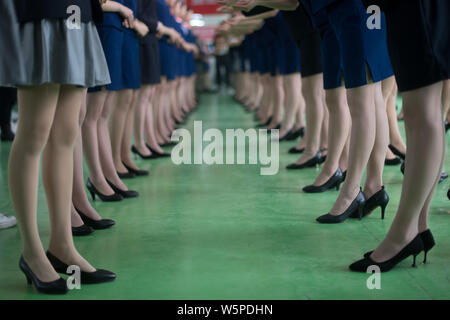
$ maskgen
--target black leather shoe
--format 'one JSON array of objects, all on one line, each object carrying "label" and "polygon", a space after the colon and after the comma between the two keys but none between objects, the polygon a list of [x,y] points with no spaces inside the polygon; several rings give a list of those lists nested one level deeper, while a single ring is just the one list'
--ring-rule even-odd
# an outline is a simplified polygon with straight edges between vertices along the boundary
[{"label": "black leather shoe", "polygon": [[138,149],[133,145],[131,149],[132,153],[133,153],[137,155],[141,158],[145,160],[153,159],[156,157],[152,154],[148,155],[144,155],[140,153]]},{"label": "black leather shoe", "polygon": [[284,141],[288,141],[288,138],[295,133],[295,130],[293,129],[289,130],[283,137],[279,137],[279,141],[281,142]]},{"label": "black leather shoe", "polygon": [[305,148],[299,149],[298,149],[295,147],[294,147],[290,149],[289,152],[291,154],[300,154],[304,152],[305,150]]},{"label": "black leather shoe", "polygon": [[151,154],[155,157],[153,158],[162,158],[169,157],[172,156],[168,153],[162,152],[164,153],[160,153],[151,148],[149,145],[146,145],[148,149],[153,153]]},{"label": "black leather shoe", "polygon": [[92,183],[88,177],[88,179],[86,185],[90,193],[93,200],[94,202],[95,200],[95,196],[98,196],[102,201],[107,202],[115,202],[123,200],[123,197],[120,195],[116,193],[112,195],[105,195],[100,193]]},{"label": "black leather shoe", "polygon": [[378,207],[382,208],[381,209],[381,219],[384,219],[385,215],[385,210],[389,202],[389,197],[383,185],[381,190],[376,193],[368,199],[366,201],[364,206],[362,218],[370,214],[374,210]]},{"label": "black leather shoe", "polygon": [[388,166],[396,166],[401,164],[402,162],[402,160],[398,157],[396,157],[392,159],[385,159],[385,165]]},{"label": "black leather shoe", "polygon": [[389,149],[397,156],[403,160],[405,160],[406,156],[404,153],[400,152],[397,148],[390,144],[389,145]]},{"label": "black leather shoe", "polygon": [[318,223],[329,224],[333,224],[340,223],[344,221],[350,217],[357,217],[362,218],[363,210],[365,202],[366,201],[363,193],[360,191],[354,201],[350,205],[345,212],[337,216],[329,214],[329,213],[322,216],[316,219]]},{"label": "black leather shoe", "polygon": [[95,220],[90,218],[86,215],[77,209],[75,208],[81,219],[83,220],[84,224],[94,229],[95,230],[100,230],[110,228],[115,225],[115,221],[108,219]]},{"label": "black leather shoe", "polygon": [[349,266],[350,270],[360,272],[366,273],[370,266],[378,266],[381,272],[387,272],[393,268],[399,263],[413,254],[413,267],[416,267],[416,258],[419,253],[424,249],[424,244],[422,238],[420,234],[419,234],[407,245],[396,255],[392,258],[383,262],[376,262],[371,259],[369,255],[358,261],[354,263]]},{"label": "black leather shoe", "polygon": [[[428,229],[419,234],[421,236],[424,246],[424,259],[423,263],[426,264],[427,262],[427,255],[430,250],[435,246],[435,241],[433,236],[430,230]],[[368,258],[373,252],[373,250],[364,254],[364,258]]]},{"label": "black leather shoe", "polygon": [[149,175],[149,171],[145,170],[137,169],[139,170],[134,169],[130,167],[124,163],[123,164],[127,169],[130,173],[132,173],[136,176],[147,176]]},{"label": "black leather shoe", "polygon": [[[93,272],[87,272],[81,271],[80,276],[81,276],[80,281],[83,284],[96,284],[108,282],[115,280],[116,276],[115,274],[106,270],[98,269]],[[46,255],[56,272],[64,274],[68,274],[67,270],[69,266],[60,260],[48,251],[47,251]]]},{"label": "black leather shoe", "polygon": [[26,277],[28,285],[34,284],[34,285],[38,292],[46,294],[66,294],[69,290],[65,280],[61,278],[51,282],[44,282],[38,279],[26,262],[22,255],[19,262],[19,267]]},{"label": "black leather shoe", "polygon": [[169,147],[174,146],[178,143],[174,142],[168,142],[160,146],[165,147]]},{"label": "black leather shoe", "polygon": [[268,126],[271,122],[272,121],[272,117],[269,117],[267,121],[263,124],[258,124],[257,127],[264,127]]},{"label": "black leather shoe", "polygon": [[131,190],[124,190],[120,189],[112,183],[111,182],[107,180],[107,182],[114,191],[122,196],[124,197],[122,198],[135,198],[139,196],[139,194],[137,191]]},{"label": "black leather shoe", "polygon": [[343,176],[342,172],[338,167],[338,169],[332,177],[326,182],[323,185],[319,186],[310,185],[303,188],[304,193],[320,193],[336,188],[336,190],[339,190],[340,186],[340,185],[343,181]]},{"label": "black leather shoe", "polygon": [[282,125],[282,123],[279,123],[277,126],[271,129],[268,129],[268,131],[276,130],[280,130]]},{"label": "black leather shoe", "polygon": [[130,172],[129,171],[125,173],[120,173],[122,172],[117,171],[117,173],[120,179],[131,179],[136,177],[136,175],[134,173]]},{"label": "black leather shoe", "polygon": [[293,133],[286,137],[286,141],[291,141],[295,140],[299,137],[303,137],[305,132],[305,128],[303,127],[297,130],[294,129]]},{"label": "black leather shoe", "polygon": [[92,234],[94,231],[95,230],[91,227],[84,224],[82,226],[76,227],[72,227],[72,235],[75,236],[86,236]]},{"label": "black leather shoe", "polygon": [[321,163],[322,157],[319,151],[313,158],[312,158],[305,162],[301,164],[298,164],[294,163],[287,166],[286,169],[291,170],[296,170],[301,169],[314,167],[319,164]]}]

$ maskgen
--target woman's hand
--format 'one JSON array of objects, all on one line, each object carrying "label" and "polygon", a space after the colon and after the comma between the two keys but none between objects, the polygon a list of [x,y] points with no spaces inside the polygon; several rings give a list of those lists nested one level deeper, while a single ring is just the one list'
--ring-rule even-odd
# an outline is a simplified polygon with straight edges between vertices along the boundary
[{"label": "woman's hand", "polygon": [[232,6],[234,7],[241,10],[249,11],[251,10],[258,5],[259,5],[259,1],[257,0],[239,0]]},{"label": "woman's hand", "polygon": [[136,32],[140,37],[144,37],[149,33],[149,29],[147,25],[140,21],[136,20],[135,23],[134,29]]},{"label": "woman's hand", "polygon": [[134,28],[134,24],[135,20],[133,11],[129,8],[123,5],[121,5],[119,12],[119,13],[122,17],[124,20],[123,25],[127,28]]},{"label": "woman's hand", "polygon": [[218,8],[217,11],[221,13],[232,13],[236,11],[237,10],[239,10],[234,8],[231,6],[222,6]]}]

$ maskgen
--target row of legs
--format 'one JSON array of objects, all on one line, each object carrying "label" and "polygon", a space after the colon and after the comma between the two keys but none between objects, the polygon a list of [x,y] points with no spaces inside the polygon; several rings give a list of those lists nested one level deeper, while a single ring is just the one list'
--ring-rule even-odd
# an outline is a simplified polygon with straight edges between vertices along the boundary
[{"label": "row of legs", "polygon": [[170,134],[175,130],[177,121],[181,122],[184,118],[195,106],[194,77],[166,81],[165,79],[157,86],[144,86],[138,90],[124,90],[115,92],[103,91],[87,94],[86,89],[70,86],[51,84],[34,87],[21,87],[18,91],[19,120],[15,139],[11,148],[9,166],[9,183],[11,196],[22,238],[22,255],[40,281],[49,282],[59,278],[47,258],[39,235],[36,216],[38,200],[39,162],[42,155],[42,178],[46,196],[51,228],[49,251],[69,265],[78,265],[82,271],[91,272],[96,270],[77,251],[73,242],[71,226],[77,226],[83,224],[75,208],[83,212],[95,221],[101,217],[89,203],[84,186],[83,155],[89,170],[89,176],[95,186],[106,195],[114,193],[107,180],[124,190],[128,189],[118,176],[118,172],[126,171],[124,164],[137,168],[131,157],[130,152],[133,134],[136,147],[144,153],[151,153],[149,147],[158,152],[162,152],[160,145],[170,142]]}]

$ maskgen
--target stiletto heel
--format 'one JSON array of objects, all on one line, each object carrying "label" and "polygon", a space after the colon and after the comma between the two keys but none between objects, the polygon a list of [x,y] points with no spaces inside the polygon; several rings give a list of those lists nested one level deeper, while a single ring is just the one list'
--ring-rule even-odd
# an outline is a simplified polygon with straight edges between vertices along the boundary
[{"label": "stiletto heel", "polygon": [[29,285],[33,284],[32,283],[32,279],[22,270],[24,273],[26,277],[27,283]]},{"label": "stiletto heel", "polygon": [[420,234],[419,234],[409,243],[396,255],[392,258],[383,262],[376,262],[371,259],[371,252],[365,254],[364,258],[354,263],[349,266],[350,270],[360,272],[367,272],[368,267],[375,265],[379,267],[381,272],[386,272],[392,269],[399,263],[407,258],[412,255],[413,257],[413,267],[417,266],[416,265],[416,258],[419,253],[424,249],[424,244],[422,238]]},{"label": "stiletto heel", "polygon": [[365,204],[362,217],[364,217],[368,215],[374,211],[377,207],[381,207],[381,218],[384,219],[385,214],[385,210],[389,202],[389,197],[383,185],[380,191],[379,191],[372,196],[368,199],[367,200]]},{"label": "stiletto heel", "polygon": [[22,255],[19,262],[19,267],[21,271],[25,274],[28,285],[34,284],[34,285],[38,292],[46,294],[65,294],[69,291],[65,280],[61,278],[54,281],[48,282],[44,282],[38,279],[26,262]]},{"label": "stiletto heel", "polygon": [[387,205],[383,205],[382,207],[381,205],[381,219],[384,220],[385,216],[385,210]]},{"label": "stiletto heel", "polygon": [[423,263],[426,264],[428,263],[427,259],[427,255],[430,250],[435,246],[435,241],[433,236],[430,230],[428,228],[427,230],[423,231],[420,235],[424,244],[424,258]]},{"label": "stiletto heel", "polygon": [[98,195],[98,196],[102,201],[107,202],[115,202],[123,200],[123,197],[119,194],[115,193],[112,195],[105,195],[99,192],[96,188],[92,183],[89,177],[86,184],[87,189],[90,191],[93,200],[95,200],[95,196]]}]

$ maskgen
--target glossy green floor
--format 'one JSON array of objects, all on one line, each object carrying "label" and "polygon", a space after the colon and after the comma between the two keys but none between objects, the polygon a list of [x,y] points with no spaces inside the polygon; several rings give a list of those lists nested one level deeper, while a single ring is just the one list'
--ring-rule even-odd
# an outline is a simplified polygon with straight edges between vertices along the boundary
[{"label": "glossy green floor", "polygon": [[[85,286],[62,297],[44,296],[27,287],[24,276],[19,271],[17,264],[20,254],[20,240],[17,228],[0,231],[0,299],[446,299],[450,298],[450,204],[446,196],[450,183],[445,182],[439,186],[432,205],[431,226],[438,243],[430,256],[431,264],[412,269],[409,259],[392,271],[381,276],[381,290],[370,290],[365,286],[368,275],[348,272],[348,265],[367,251],[374,248],[387,231],[397,207],[401,188],[402,176],[398,167],[388,167],[385,171],[385,182],[391,198],[386,221],[380,221],[379,211],[361,222],[352,220],[339,225],[319,225],[314,219],[329,210],[337,194],[335,191],[318,195],[300,194],[301,187],[311,182],[318,173],[315,169],[297,172],[288,172],[282,168],[287,164],[296,160],[296,156],[288,155],[287,150],[294,144],[282,143],[280,149],[281,169],[277,176],[260,176],[258,166],[198,166],[192,165],[174,166],[170,159],[139,163],[151,171],[151,177],[128,181],[129,186],[140,191],[140,198],[115,204],[94,203],[101,215],[117,220],[117,224],[113,229],[97,232],[92,236],[75,239],[79,251],[97,267],[109,268],[119,275],[115,282],[102,285]],[[203,121],[203,128],[251,128],[254,124],[252,118],[228,96],[204,95],[200,107],[189,119],[185,128],[192,129],[194,119]],[[0,212],[12,213],[12,207],[8,196],[6,167],[9,145],[2,143],[0,150]],[[40,187],[38,220],[44,245],[48,244],[49,230],[43,187]],[[450,160],[447,156],[446,166],[450,170]]]}]

